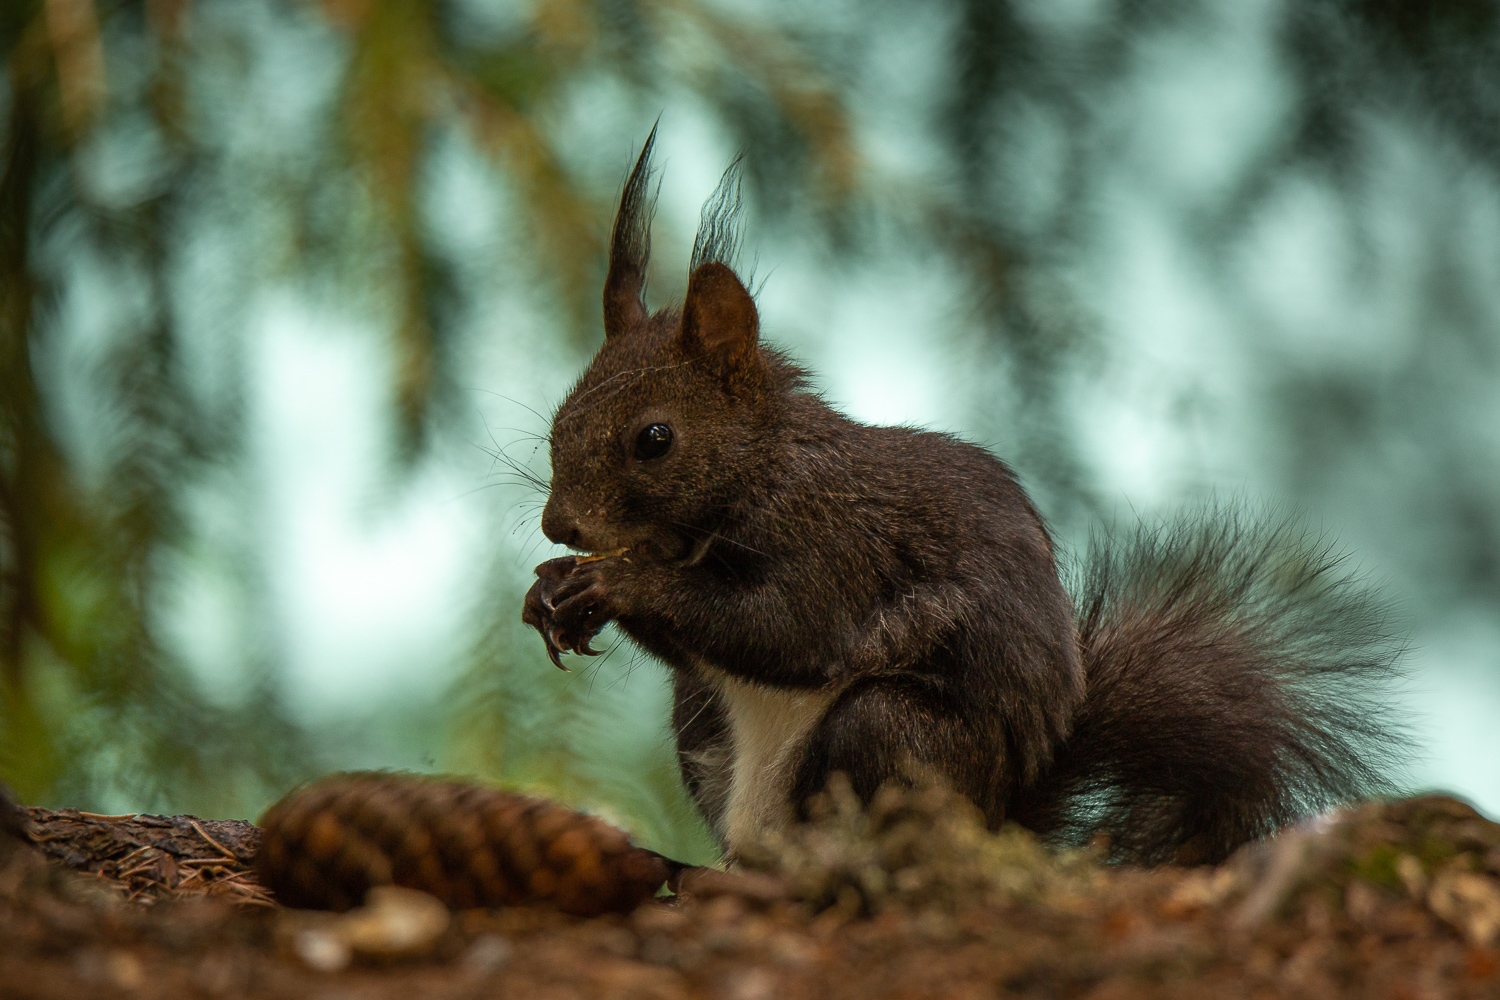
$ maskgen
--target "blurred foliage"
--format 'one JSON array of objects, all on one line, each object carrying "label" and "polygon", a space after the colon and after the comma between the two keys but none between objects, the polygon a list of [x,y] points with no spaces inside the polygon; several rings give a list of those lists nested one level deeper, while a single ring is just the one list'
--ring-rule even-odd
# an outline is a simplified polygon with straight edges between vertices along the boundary
[{"label": "blurred foliage", "polygon": [[[181,509],[214,467],[232,466],[244,444],[236,405],[202,405],[181,359],[185,332],[171,283],[190,249],[185,214],[209,211],[195,185],[225,144],[215,131],[213,66],[238,59],[232,3],[45,1],[6,6],[0,36],[9,68],[0,231],[4,290],[0,507],[0,667],[4,683],[0,774],[30,801],[165,803],[209,812],[249,801],[319,768],[318,758],[277,700],[271,669],[251,697],[226,710],[198,689],[161,637],[160,611],[172,556],[194,543]],[[607,72],[641,94],[675,73],[707,92],[755,87],[776,135],[801,146],[798,167],[823,196],[838,199],[853,186],[853,153],[840,104],[787,40],[692,1],[628,4],[545,0],[510,30],[476,31],[457,7],[410,0],[332,0],[320,6],[260,3],[260,15],[283,20],[325,19],[320,55],[342,66],[338,99],[327,112],[332,138],[314,151],[312,168],[263,163],[258,194],[293,205],[289,252],[302,281],[365,304],[372,316],[392,317],[394,432],[398,462],[413,463],[458,387],[451,367],[458,288],[422,214],[432,147],[448,130],[461,129],[513,186],[536,279],[553,289],[569,336],[581,344],[594,327],[602,234],[608,226],[612,192],[592,190],[563,166],[547,126],[561,95],[579,75]],[[69,391],[46,380],[72,261],[87,249],[113,273],[115,300],[134,306],[85,380],[108,439],[103,473],[71,449],[49,394]],[[150,183],[119,198],[90,184],[87,159],[116,122],[147,152]],[[565,751],[496,757],[490,771],[586,800],[609,799],[582,779]],[[659,752],[634,813],[677,809],[656,827],[682,826],[684,804]],[[496,707],[483,732],[531,719],[519,698]],[[510,652],[480,641],[480,661]],[[221,23],[202,40],[195,22],[217,18]]]},{"label": "blurred foliage", "polygon": [[[204,701],[162,643],[153,601],[165,569],[162,552],[184,544],[183,486],[233,443],[233,435],[199,413],[184,389],[169,302],[171,222],[196,165],[182,106],[180,9],[156,3],[145,26],[157,50],[156,66],[130,97],[162,137],[160,195],[125,206],[105,204],[81,191],[71,157],[109,109],[101,24],[89,3],[55,2],[9,6],[4,36],[9,57],[9,106],[0,193],[0,288],[5,301],[0,326],[0,462],[0,773],[28,800],[64,796],[93,804],[110,801],[106,792],[149,803],[184,800],[209,811],[241,800],[248,780],[282,781],[301,740],[280,713],[274,692],[263,685],[233,714]],[[107,400],[107,420],[90,431],[107,439],[107,466],[89,477],[55,431],[41,361],[58,321],[60,286],[52,241],[60,231],[72,252],[87,245],[131,282],[127,321],[90,374],[91,388]]]},{"label": "blurred foliage", "polygon": [[[0,220],[0,775],[30,801],[228,811],[258,802],[325,764],[320,746],[279,699],[276,621],[257,603],[253,553],[238,566],[260,644],[246,654],[250,691],[230,706],[206,692],[164,636],[164,595],[203,540],[192,510],[207,482],[233,481],[246,449],[238,342],[246,302],[258,287],[287,282],[358,312],[389,348],[393,470],[409,470],[460,424],[463,332],[492,278],[453,256],[432,210],[437,150],[456,136],[480,153],[514,205],[511,268],[552,307],[557,334],[581,357],[597,335],[601,247],[629,151],[577,148],[577,94],[606,80],[641,135],[672,95],[692,94],[747,154],[747,177],[765,225],[812,229],[833,258],[852,262],[892,232],[957,279],[967,294],[958,317],[982,332],[982,364],[1003,387],[993,417],[1053,517],[1077,520],[1097,506],[1066,410],[1064,379],[1097,334],[1062,264],[1097,236],[1098,207],[1119,155],[1117,95],[1151,63],[1151,40],[1214,20],[1217,6],[1202,0],[1097,0],[1076,17],[1046,16],[1023,0],[877,0],[820,7],[765,3],[753,15],[711,0],[540,0],[527,4],[401,0],[10,0],[0,12],[0,47],[6,58]],[[1500,172],[1500,13],[1488,0],[1304,0],[1276,6],[1278,52],[1292,89],[1292,121],[1219,198],[1197,210],[1204,251],[1221,253],[1286,177],[1316,170],[1358,200],[1385,124],[1412,121],[1482,170]],[[499,545],[488,591],[476,603],[472,661],[451,695],[453,744],[443,764],[611,811],[684,857],[711,850],[684,802],[666,744],[618,748],[585,683],[543,669],[515,619],[524,577]],[[937,104],[909,128],[934,150],[932,168],[916,177],[884,170],[863,153],[860,129],[882,110],[862,105],[860,80],[881,61],[873,40],[911,25],[935,38]],[[301,58],[337,76],[306,146],[267,147],[232,134],[222,119],[252,80],[257,24],[297,27]],[[206,313],[183,305],[205,217],[230,233],[238,290]],[[110,317],[83,366],[64,348],[87,284]],[[1300,413],[1342,398],[1318,376],[1284,390]],[[213,355],[228,373],[206,390],[196,359]],[[1351,407],[1386,397],[1379,383],[1351,387]],[[1336,449],[1369,430],[1356,418]],[[1489,538],[1489,566],[1500,566],[1500,539]],[[1037,162],[1053,163],[1038,197]]]}]

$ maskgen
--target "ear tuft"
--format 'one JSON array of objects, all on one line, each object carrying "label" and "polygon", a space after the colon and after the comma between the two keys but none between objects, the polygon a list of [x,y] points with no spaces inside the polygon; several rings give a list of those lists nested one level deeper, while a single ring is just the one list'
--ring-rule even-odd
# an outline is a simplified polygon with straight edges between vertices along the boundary
[{"label": "ear tuft", "polygon": [[731,268],[717,260],[698,265],[691,275],[683,310],[682,339],[689,353],[711,359],[729,371],[741,367],[753,357],[758,339],[758,314],[752,297]]},{"label": "ear tuft", "polygon": [[715,261],[734,267],[741,243],[743,155],[735,158],[721,176],[719,183],[701,210],[699,227],[695,236],[689,268],[694,273],[703,263]]},{"label": "ear tuft", "polygon": [[643,300],[646,272],[650,254],[650,227],[655,208],[655,195],[648,190],[652,170],[651,160],[657,128],[653,126],[625,185],[611,235],[608,272],[603,289],[603,316],[606,338],[612,338],[633,328],[647,318],[648,312]]}]

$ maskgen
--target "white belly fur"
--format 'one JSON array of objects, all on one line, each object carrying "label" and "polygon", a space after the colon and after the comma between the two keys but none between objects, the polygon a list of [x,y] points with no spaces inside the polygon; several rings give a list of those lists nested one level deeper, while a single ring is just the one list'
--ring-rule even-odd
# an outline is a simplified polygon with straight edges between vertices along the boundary
[{"label": "white belly fur", "polygon": [[700,666],[703,676],[715,684],[729,724],[733,747],[729,773],[729,791],[719,833],[731,858],[763,831],[784,827],[795,820],[791,790],[803,740],[825,714],[838,692],[834,689],[811,690],[779,688],[745,682],[707,665]]}]

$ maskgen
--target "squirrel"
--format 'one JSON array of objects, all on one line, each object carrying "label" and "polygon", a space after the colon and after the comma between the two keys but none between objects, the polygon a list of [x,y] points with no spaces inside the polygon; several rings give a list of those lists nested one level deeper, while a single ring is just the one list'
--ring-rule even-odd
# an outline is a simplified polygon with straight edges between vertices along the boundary
[{"label": "squirrel", "polygon": [[809,388],[809,374],[761,338],[755,299],[731,266],[739,240],[737,163],[704,208],[682,306],[651,312],[643,300],[650,243],[653,128],[624,187],[611,236],[603,298],[604,344],[555,413],[550,433],[551,482],[540,526],[547,539],[581,553],[542,562],[524,604],[522,620],[538,629],[556,666],[563,652],[596,654],[589,641],[609,622],[673,672],[672,724],[683,782],[731,860],[767,831],[795,822],[837,771],[866,802],[882,784],[930,773],[976,804],[992,827],[1013,820],[1052,843],[1105,843],[1111,859],[1148,864],[1219,862],[1243,844],[1336,803],[1391,790],[1386,773],[1401,756],[1403,736],[1378,694],[1400,651],[1376,599],[1341,569],[1341,559],[1282,524],[1257,524],[1236,509],[1212,510],[1095,547],[1075,594],[1063,584],[1050,530],[1011,470],[987,450],[942,432],[864,425],[838,412]]}]

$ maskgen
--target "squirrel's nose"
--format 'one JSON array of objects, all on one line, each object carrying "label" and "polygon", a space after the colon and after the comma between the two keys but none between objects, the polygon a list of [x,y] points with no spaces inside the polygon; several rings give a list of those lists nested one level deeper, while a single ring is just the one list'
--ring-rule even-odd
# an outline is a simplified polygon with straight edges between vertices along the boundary
[{"label": "squirrel's nose", "polygon": [[548,500],[542,515],[541,526],[543,533],[550,542],[576,547],[579,533],[576,523],[569,510],[555,496]]}]

